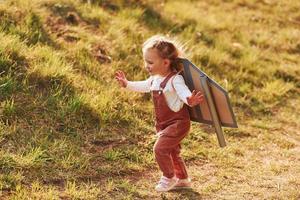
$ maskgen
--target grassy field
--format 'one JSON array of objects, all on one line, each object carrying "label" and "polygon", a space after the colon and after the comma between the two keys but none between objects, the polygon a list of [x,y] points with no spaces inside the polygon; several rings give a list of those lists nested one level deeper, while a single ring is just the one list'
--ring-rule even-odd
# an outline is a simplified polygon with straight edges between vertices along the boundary
[{"label": "grassy field", "polygon": [[[300,1],[292,0],[191,0],[187,1],[129,0],[0,0],[0,199],[164,199],[300,199],[300,28]],[[143,68],[141,45],[148,37],[159,33],[174,37],[185,45],[187,57],[227,90],[239,125],[238,129],[225,128],[224,133],[228,144],[226,148],[219,148],[213,127],[194,123],[190,134],[183,142],[183,152],[192,182],[192,190],[174,191],[162,194],[155,192],[154,187],[161,175],[153,158],[152,148],[155,141],[153,123],[153,109],[150,95],[134,93],[119,88],[113,76],[117,69],[124,70],[130,80],[141,80],[149,76]]]}]

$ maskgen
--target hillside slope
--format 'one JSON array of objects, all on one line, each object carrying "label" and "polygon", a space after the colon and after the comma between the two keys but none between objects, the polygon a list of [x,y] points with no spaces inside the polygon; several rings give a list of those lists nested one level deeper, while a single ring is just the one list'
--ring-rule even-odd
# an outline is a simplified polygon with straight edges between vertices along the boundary
[{"label": "hillside slope", "polygon": [[[6,0],[0,2],[0,192],[2,199],[295,199],[299,198],[300,180],[300,126],[300,103],[299,99],[300,85],[300,2],[294,1],[259,0],[231,0],[193,1],[119,0],[113,1],[91,0]],[[169,35],[181,41],[186,46],[186,56],[228,90],[239,125],[238,129],[223,129],[229,146],[223,149],[219,148],[213,129],[209,126],[194,124],[190,135],[185,139],[183,152],[193,180],[193,190],[159,194],[154,191],[154,186],[160,175],[151,150],[155,140],[154,136],[152,106],[149,94],[139,94],[120,89],[114,79],[116,69],[123,69],[130,80],[142,80],[148,76],[143,67],[141,45],[149,36],[159,33]]]}]

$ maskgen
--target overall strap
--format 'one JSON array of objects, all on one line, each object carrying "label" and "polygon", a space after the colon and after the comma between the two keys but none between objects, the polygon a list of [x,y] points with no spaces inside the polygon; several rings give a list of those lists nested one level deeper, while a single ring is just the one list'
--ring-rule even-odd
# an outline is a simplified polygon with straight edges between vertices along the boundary
[{"label": "overall strap", "polygon": [[172,72],[168,75],[167,76],[161,83],[160,86],[161,89],[164,89],[167,83],[176,73],[177,72]]},{"label": "overall strap", "polygon": [[[171,80],[171,84],[172,88],[176,91],[175,87],[174,86],[173,81],[175,77],[174,75]],[[182,73],[183,71],[184,70],[180,70],[178,73],[177,71],[175,75],[178,75]]]}]

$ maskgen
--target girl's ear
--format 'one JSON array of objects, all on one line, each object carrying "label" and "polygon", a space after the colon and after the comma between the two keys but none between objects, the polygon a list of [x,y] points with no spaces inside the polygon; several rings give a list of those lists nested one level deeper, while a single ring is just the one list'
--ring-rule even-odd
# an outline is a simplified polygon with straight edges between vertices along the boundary
[{"label": "girl's ear", "polygon": [[171,66],[170,65],[170,60],[168,59],[164,59],[164,61],[163,62],[165,67]]}]

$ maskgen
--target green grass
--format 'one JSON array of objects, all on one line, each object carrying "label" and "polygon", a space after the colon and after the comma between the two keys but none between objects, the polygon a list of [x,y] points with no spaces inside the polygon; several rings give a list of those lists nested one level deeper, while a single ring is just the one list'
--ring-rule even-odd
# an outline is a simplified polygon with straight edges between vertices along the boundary
[{"label": "green grass", "polygon": [[[133,1],[118,0],[114,1],[58,0],[6,0],[0,2],[0,199],[242,199],[298,199],[300,186],[298,165],[300,120],[299,105],[300,70],[299,65],[300,44],[299,15],[300,4],[296,1],[252,1],[248,0],[204,1]],[[150,36],[158,33],[172,36],[183,44],[188,58],[224,87],[228,91],[239,125],[238,129],[223,129],[228,144],[227,148],[219,148],[213,127],[193,123],[191,133],[183,142],[183,156],[186,160],[193,183],[193,190],[172,192],[164,194],[156,193],[153,188],[160,175],[152,151],[155,140],[153,124],[153,109],[150,95],[130,92],[120,88],[114,79],[115,70],[124,70],[129,80],[142,80],[148,76],[143,67],[141,45]]]}]

